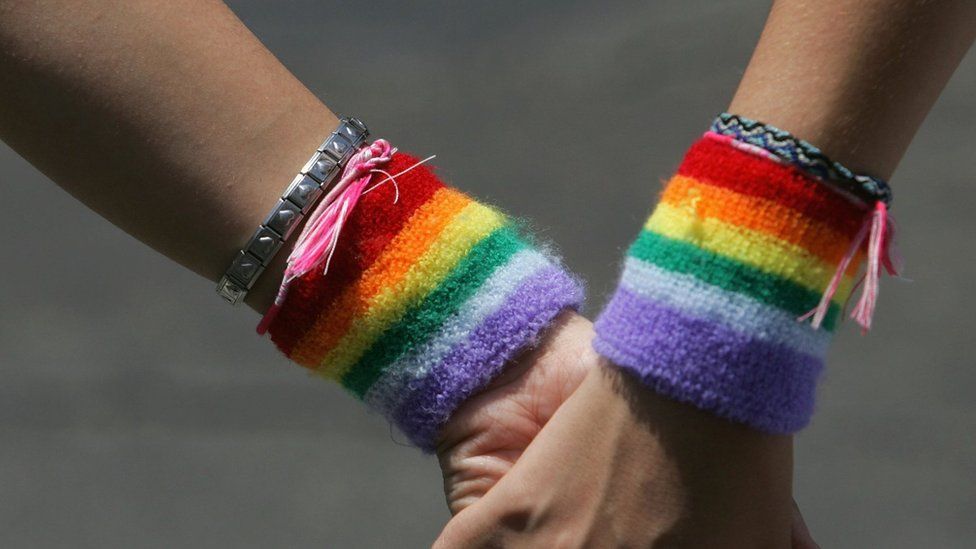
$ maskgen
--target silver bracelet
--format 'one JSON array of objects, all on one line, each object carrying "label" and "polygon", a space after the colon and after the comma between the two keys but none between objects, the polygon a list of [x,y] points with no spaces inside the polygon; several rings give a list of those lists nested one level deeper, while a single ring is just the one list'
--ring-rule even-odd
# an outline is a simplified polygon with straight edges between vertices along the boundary
[{"label": "silver bracelet", "polygon": [[218,283],[216,291],[224,299],[234,305],[240,304],[262,273],[307,214],[328,189],[336,182],[347,161],[365,142],[369,133],[365,123],[355,118],[343,118],[339,126],[320,146],[287,188],[275,206],[244,247],[236,256]]}]

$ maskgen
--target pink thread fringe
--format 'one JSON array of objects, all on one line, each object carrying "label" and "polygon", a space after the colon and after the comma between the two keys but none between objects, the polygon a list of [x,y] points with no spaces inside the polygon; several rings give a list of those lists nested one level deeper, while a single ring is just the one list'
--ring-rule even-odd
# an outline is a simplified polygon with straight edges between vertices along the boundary
[{"label": "pink thread fringe", "polygon": [[[257,326],[258,334],[264,335],[285,301],[291,282],[323,264],[323,274],[327,273],[343,226],[362,195],[389,181],[395,182],[394,178],[380,168],[388,163],[397,151],[385,140],[379,139],[351,156],[338,182],[320,202],[306,223],[288,259],[282,282],[274,302]],[[375,172],[387,175],[387,179],[367,188]],[[394,203],[399,199],[398,188]]]},{"label": "pink thread fringe", "polygon": [[879,201],[875,205],[874,209],[867,214],[861,228],[852,242],[847,252],[839,264],[817,307],[797,319],[803,321],[813,316],[812,325],[816,330],[820,327],[829,309],[831,301],[839,287],[845,273],[867,238],[868,255],[865,272],[860,278],[855,286],[855,290],[863,284],[860,297],[850,316],[862,327],[862,334],[870,330],[879,291],[879,282],[882,266],[889,275],[897,276],[900,269],[899,261],[893,260],[894,224],[885,204]]},{"label": "pink thread fringe", "polygon": [[[861,248],[866,237],[868,244],[868,258],[866,270],[855,286],[855,290],[863,284],[862,292],[857,304],[850,315],[862,328],[862,334],[870,329],[879,291],[880,270],[882,266],[889,275],[896,276],[901,268],[900,259],[894,260],[894,224],[885,204],[879,201],[867,216],[860,230],[852,242],[849,249],[838,266],[817,307],[797,319],[802,322],[813,316],[812,325],[815,329],[819,329],[829,309],[831,302],[839,287],[845,273]],[[759,147],[738,141],[731,137],[708,131],[703,137],[726,144],[752,154],[781,163],[779,157]]]},{"label": "pink thread fringe", "polygon": [[[395,178],[437,157],[432,155],[395,174],[391,175],[381,168],[390,162],[398,150],[383,139],[378,139],[370,145],[360,150],[350,158],[338,182],[320,202],[306,223],[288,259],[283,278],[274,302],[256,328],[258,334],[264,335],[283,305],[292,281],[321,266],[323,275],[327,274],[343,227],[361,197],[388,182],[392,182],[395,190],[394,205],[399,199],[399,189]],[[383,174],[386,178],[370,186],[374,174]]]}]

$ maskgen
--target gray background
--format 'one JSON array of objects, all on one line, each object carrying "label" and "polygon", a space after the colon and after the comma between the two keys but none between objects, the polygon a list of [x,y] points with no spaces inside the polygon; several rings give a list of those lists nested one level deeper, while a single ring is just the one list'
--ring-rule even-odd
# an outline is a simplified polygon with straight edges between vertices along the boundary
[{"label": "gray background", "polygon": [[[400,444],[384,422],[335,387],[310,378],[253,335],[254,316],[221,305],[209,283],[175,266],[77,204],[11,151],[0,146],[0,234],[4,234],[0,293],[0,547],[269,547],[419,547],[429,544],[446,518],[436,462]],[[443,172],[456,185],[535,222],[539,230],[561,246],[570,265],[590,281],[590,313],[597,311],[615,279],[621,249],[631,239],[684,148],[728,101],[762,27],[767,1],[602,2],[359,2],[333,6],[318,2],[249,2],[230,3],[243,20],[304,82],[338,112],[362,115],[380,135],[417,154],[436,153]],[[932,112],[895,178],[901,242],[913,283],[885,280],[876,331],[865,339],[847,328],[835,346],[814,425],[798,437],[796,493],[815,535],[825,547],[967,547],[976,533],[976,374],[971,316],[976,307],[973,230],[976,58],[969,56]]]}]

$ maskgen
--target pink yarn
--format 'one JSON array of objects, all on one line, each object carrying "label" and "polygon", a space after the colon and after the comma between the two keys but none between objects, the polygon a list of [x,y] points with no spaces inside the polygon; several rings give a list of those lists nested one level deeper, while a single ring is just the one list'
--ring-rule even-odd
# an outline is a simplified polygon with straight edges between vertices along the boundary
[{"label": "pink yarn", "polygon": [[847,252],[839,264],[817,307],[799,318],[800,322],[813,316],[812,325],[816,330],[820,327],[846,271],[867,238],[868,252],[866,270],[855,286],[855,290],[863,284],[860,297],[850,316],[862,327],[862,333],[870,330],[880,286],[879,282],[882,265],[889,275],[897,276],[900,268],[899,261],[893,259],[894,252],[893,221],[884,202],[878,201],[872,211],[867,214],[861,228],[853,240]]},{"label": "pink yarn", "polygon": [[862,328],[862,333],[870,329],[879,290],[880,269],[882,265],[889,275],[898,276],[898,269],[892,260],[891,253],[893,242],[893,227],[885,203],[878,201],[869,219],[871,227],[868,243],[868,258],[861,297],[857,305],[852,311],[851,316]]},{"label": "pink yarn", "polygon": [[[829,309],[831,302],[839,287],[844,275],[864,243],[866,237],[868,241],[868,259],[865,273],[855,285],[854,290],[863,284],[862,292],[857,304],[850,315],[862,328],[862,333],[870,329],[879,291],[880,270],[882,266],[889,275],[896,276],[901,268],[899,258],[895,258],[893,233],[894,223],[887,210],[886,204],[879,201],[868,215],[845,255],[839,264],[817,307],[797,319],[801,321],[813,318],[811,324],[815,329],[819,329]],[[720,142],[761,157],[782,163],[777,156],[759,147],[738,141],[732,137],[709,131],[704,134],[705,138]]]},{"label": "pink yarn", "polygon": [[[288,259],[282,282],[273,304],[268,310],[257,327],[257,333],[265,334],[284,302],[291,282],[322,265],[323,274],[327,273],[343,227],[362,195],[389,181],[395,182],[395,178],[380,168],[389,163],[396,151],[386,140],[379,139],[354,154],[348,162],[338,182],[319,203],[308,219]],[[375,173],[385,174],[387,178],[367,189]],[[398,188],[394,203],[399,199]]]}]

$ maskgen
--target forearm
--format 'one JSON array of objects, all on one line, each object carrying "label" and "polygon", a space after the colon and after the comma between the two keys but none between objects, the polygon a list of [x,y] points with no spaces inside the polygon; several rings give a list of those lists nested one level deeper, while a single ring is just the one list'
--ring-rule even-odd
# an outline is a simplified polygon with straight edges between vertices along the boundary
[{"label": "forearm", "polygon": [[[0,2],[0,138],[71,194],[133,236],[203,276],[215,281],[310,154],[337,125],[337,118],[282,66],[221,2],[209,0],[86,2],[51,1]],[[260,311],[267,306],[281,271],[282,252],[276,266],[267,271],[250,297]]]},{"label": "forearm", "polygon": [[728,111],[782,128],[820,147],[827,155],[855,170],[886,179],[892,174],[919,127],[976,36],[976,2],[966,0],[776,0],[758,44]]},{"label": "forearm", "polygon": [[[689,154],[630,253],[621,286],[597,323],[597,349],[671,400],[625,388],[625,397],[637,404],[659,445],[648,444],[646,453],[662,467],[680,469],[685,475],[668,479],[675,494],[703,504],[682,507],[690,524],[709,521],[709,502],[737,500],[760,511],[737,524],[745,533],[765,528],[774,535],[788,531],[792,433],[806,425],[812,411],[814,388],[831,326],[816,331],[795,320],[815,306],[864,219],[862,209],[796,169],[706,138]],[[778,1],[729,111],[775,125],[822,147],[828,155],[855,170],[886,178],[891,174],[917,128],[973,38],[973,3],[817,1]],[[736,482],[744,478],[763,479],[744,488]],[[848,277],[838,299],[854,284]],[[833,318],[839,315],[839,305],[832,303]]]},{"label": "forearm", "polygon": [[[337,126],[338,120],[257,41],[222,3],[216,1],[0,2],[0,68],[1,138],[76,197],[133,236],[211,280],[218,279],[314,151]],[[580,285],[548,251],[537,249],[513,220],[444,183],[429,166],[379,140],[355,151],[346,150],[342,175],[307,174],[332,198],[308,205],[314,222],[284,245],[248,296],[251,307],[264,312],[277,293],[276,307],[260,326],[287,357],[322,376],[333,379],[383,413],[423,449],[432,450],[440,429],[459,405],[492,381],[521,351],[556,331],[546,329],[565,308],[577,308],[582,296]],[[310,244],[295,273],[284,283],[281,271],[290,246],[299,240]]]},{"label": "forearm", "polygon": [[[588,410],[591,416],[600,419],[590,440],[596,440],[598,431],[615,446],[607,459],[617,468],[639,478],[642,470],[654,471],[639,486],[626,476],[605,491],[621,499],[636,498],[639,490],[650,500],[645,508],[657,542],[682,547],[784,547],[790,535],[793,458],[792,437],[768,434],[717,418],[706,412],[650,392],[631,376],[612,368],[592,371],[579,390],[583,394],[605,395],[593,398],[594,409]],[[636,514],[628,518],[638,524],[644,517]]]},{"label": "forearm", "polygon": [[831,0],[826,2],[807,0],[780,0],[775,2],[765,29],[728,111],[773,124],[821,147],[827,155],[852,167],[882,177],[890,176],[918,128],[976,35],[976,3],[963,1],[934,3],[920,0]]}]

